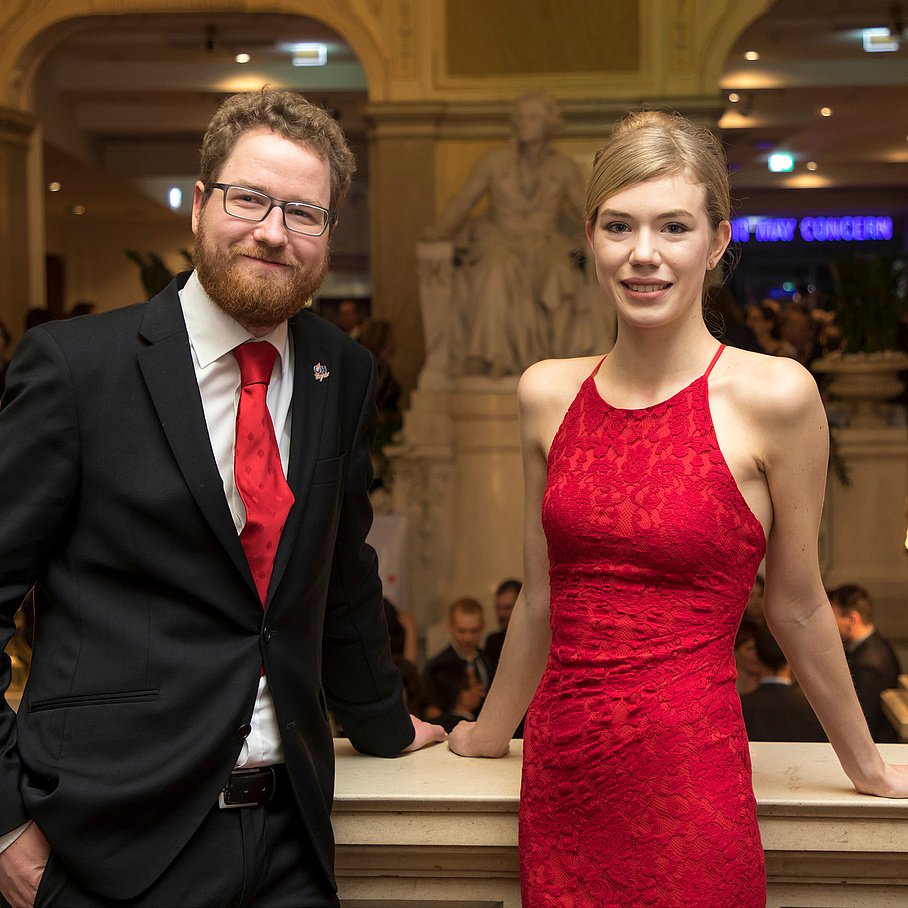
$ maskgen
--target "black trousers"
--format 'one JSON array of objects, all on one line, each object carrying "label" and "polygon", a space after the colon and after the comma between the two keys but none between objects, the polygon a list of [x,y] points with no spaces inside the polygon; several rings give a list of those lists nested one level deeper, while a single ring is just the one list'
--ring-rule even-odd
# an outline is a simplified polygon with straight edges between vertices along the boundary
[{"label": "black trousers", "polygon": [[318,860],[295,802],[285,771],[279,771],[276,793],[271,802],[261,806],[223,810],[215,805],[195,834],[160,878],[139,896],[126,901],[110,900],[89,891],[75,881],[61,861],[52,853],[39,886],[35,908],[113,908],[126,905],[167,908],[221,908],[225,906],[257,906],[261,908],[337,908],[339,902]]}]

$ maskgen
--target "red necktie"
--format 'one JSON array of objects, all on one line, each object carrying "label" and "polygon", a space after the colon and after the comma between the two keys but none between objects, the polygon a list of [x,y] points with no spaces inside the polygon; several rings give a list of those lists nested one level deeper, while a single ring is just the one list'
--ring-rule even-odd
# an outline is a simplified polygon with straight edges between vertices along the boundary
[{"label": "red necktie", "polygon": [[232,350],[239,365],[241,377],[241,389],[237,412],[235,452],[235,478],[237,487],[246,509],[246,523],[240,536],[260,599],[265,604],[277,549],[284,523],[294,501],[294,497],[285,479],[271,417],[267,407],[267,390],[277,353],[276,347],[267,342],[249,342]]}]

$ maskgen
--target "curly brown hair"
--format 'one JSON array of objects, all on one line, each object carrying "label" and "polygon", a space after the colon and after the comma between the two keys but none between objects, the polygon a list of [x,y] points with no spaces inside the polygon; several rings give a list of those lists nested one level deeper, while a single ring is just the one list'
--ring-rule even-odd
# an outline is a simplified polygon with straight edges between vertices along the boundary
[{"label": "curly brown hair", "polygon": [[335,213],[341,207],[355,171],[355,158],[346,141],[342,129],[327,111],[312,104],[299,92],[265,87],[259,91],[238,93],[223,102],[210,122],[203,139],[200,160],[200,180],[207,184],[217,181],[220,171],[241,136],[247,131],[263,127],[308,146],[329,164],[331,193],[330,206]]}]

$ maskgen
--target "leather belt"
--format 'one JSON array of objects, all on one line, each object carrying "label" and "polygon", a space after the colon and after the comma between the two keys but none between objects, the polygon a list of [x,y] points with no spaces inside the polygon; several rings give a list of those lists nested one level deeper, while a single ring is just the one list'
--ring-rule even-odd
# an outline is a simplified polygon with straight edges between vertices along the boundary
[{"label": "leather belt", "polygon": [[277,789],[283,786],[278,782],[287,783],[287,778],[284,763],[255,768],[234,770],[229,776],[226,784],[219,795],[218,804],[221,809],[229,809],[260,806],[272,800]]}]

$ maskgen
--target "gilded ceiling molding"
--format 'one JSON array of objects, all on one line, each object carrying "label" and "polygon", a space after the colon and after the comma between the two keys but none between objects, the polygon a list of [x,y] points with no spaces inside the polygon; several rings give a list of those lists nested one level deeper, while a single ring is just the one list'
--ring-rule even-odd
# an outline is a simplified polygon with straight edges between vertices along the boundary
[{"label": "gilded ceiling molding", "polygon": [[[722,72],[725,67],[729,53],[737,40],[752,23],[768,12],[777,0],[723,0],[714,4],[720,8],[720,14],[712,22],[712,26],[699,37],[699,69],[702,91],[717,91]],[[698,6],[693,0],[682,0],[687,4]]]},{"label": "gilded ceiling molding", "polygon": [[30,139],[38,122],[31,115],[16,109],[0,108],[0,144],[17,146],[27,152],[30,148]]},{"label": "gilded ceiling molding", "polygon": [[[410,55],[415,56],[416,40],[405,27],[398,30],[397,45],[388,39],[397,27],[399,7],[406,12],[405,23],[414,17],[417,6],[413,0],[398,0],[394,3],[371,0],[220,0],[214,3],[202,0],[44,0],[5,0],[0,9],[0,32],[5,36],[0,48],[0,105],[27,110],[32,106],[32,86],[35,73],[49,52],[66,37],[85,28],[95,28],[106,17],[130,14],[149,16],[183,13],[247,13],[264,12],[293,14],[317,19],[339,33],[352,47],[366,74],[370,99],[383,100],[389,97],[393,80],[391,61],[396,49],[399,53],[402,37],[409,41]],[[404,63],[411,69],[416,64]]]}]

